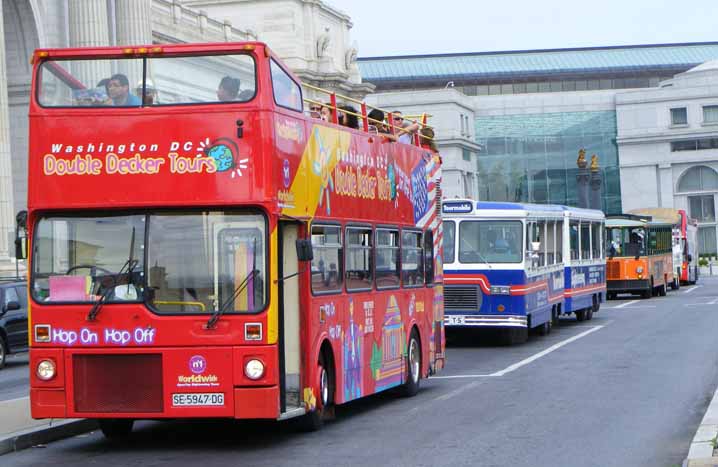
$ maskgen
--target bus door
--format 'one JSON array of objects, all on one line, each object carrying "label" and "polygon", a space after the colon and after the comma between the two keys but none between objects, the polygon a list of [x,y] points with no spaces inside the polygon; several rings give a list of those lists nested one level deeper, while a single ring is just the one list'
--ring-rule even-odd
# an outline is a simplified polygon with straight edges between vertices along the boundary
[{"label": "bus door", "polygon": [[282,221],[279,224],[279,266],[278,277],[285,278],[278,283],[279,299],[279,354],[280,376],[280,396],[281,412],[286,413],[304,407],[301,398],[301,379],[300,375],[301,361],[300,328],[300,319],[299,268],[303,267],[298,260],[296,248],[296,242],[299,232],[299,223]]}]

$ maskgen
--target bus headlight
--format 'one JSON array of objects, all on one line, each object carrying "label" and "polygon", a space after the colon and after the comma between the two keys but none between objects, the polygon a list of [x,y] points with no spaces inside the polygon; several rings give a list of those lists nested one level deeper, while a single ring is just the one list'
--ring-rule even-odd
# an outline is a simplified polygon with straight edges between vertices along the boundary
[{"label": "bus headlight", "polygon": [[510,295],[510,286],[498,286],[492,285],[490,288],[490,293],[493,295]]},{"label": "bus headlight", "polygon": [[636,268],[636,271],[638,274],[642,274],[643,272],[643,267],[640,266]]},{"label": "bus headlight", "polygon": [[45,359],[47,360],[42,360],[37,364],[36,374],[38,378],[44,381],[48,381],[55,377],[56,373],[56,368],[55,363],[51,360]]},{"label": "bus headlight", "polygon": [[260,360],[256,359],[252,359],[246,362],[244,371],[247,378],[253,380],[257,380],[261,378],[264,374],[264,364]]}]

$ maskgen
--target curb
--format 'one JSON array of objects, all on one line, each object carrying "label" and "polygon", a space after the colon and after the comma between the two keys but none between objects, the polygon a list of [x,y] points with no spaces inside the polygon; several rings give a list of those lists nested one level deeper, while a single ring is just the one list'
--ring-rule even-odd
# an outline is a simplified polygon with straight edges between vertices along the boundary
[{"label": "curb", "polygon": [[4,438],[0,439],[0,455],[22,450],[36,445],[43,444],[89,432],[98,428],[98,424],[97,420],[92,420],[85,419],[77,420],[57,422],[50,426],[32,429],[14,433]]},{"label": "curb", "polygon": [[686,467],[711,466],[718,466],[718,457],[713,457],[714,443],[718,436],[718,388],[714,393],[713,397],[691,443],[687,458],[683,464]]}]

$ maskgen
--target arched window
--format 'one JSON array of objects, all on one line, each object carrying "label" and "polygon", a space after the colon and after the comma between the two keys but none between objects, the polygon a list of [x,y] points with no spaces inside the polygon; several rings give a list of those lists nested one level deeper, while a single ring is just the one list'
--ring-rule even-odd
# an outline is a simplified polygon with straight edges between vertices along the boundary
[{"label": "arched window", "polygon": [[704,166],[695,166],[684,172],[678,183],[678,192],[705,191],[718,190],[718,173],[710,167]]}]

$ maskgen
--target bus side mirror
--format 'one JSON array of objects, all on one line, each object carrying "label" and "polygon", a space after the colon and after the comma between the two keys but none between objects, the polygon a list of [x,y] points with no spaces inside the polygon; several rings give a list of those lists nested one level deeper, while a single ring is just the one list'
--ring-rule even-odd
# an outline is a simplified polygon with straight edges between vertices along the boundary
[{"label": "bus side mirror", "polygon": [[313,261],[313,250],[311,240],[307,239],[296,239],[296,250],[297,256],[299,261]]},{"label": "bus side mirror", "polygon": [[27,258],[27,211],[24,210],[17,213],[16,218],[16,227],[15,250],[16,259],[22,260]]}]

